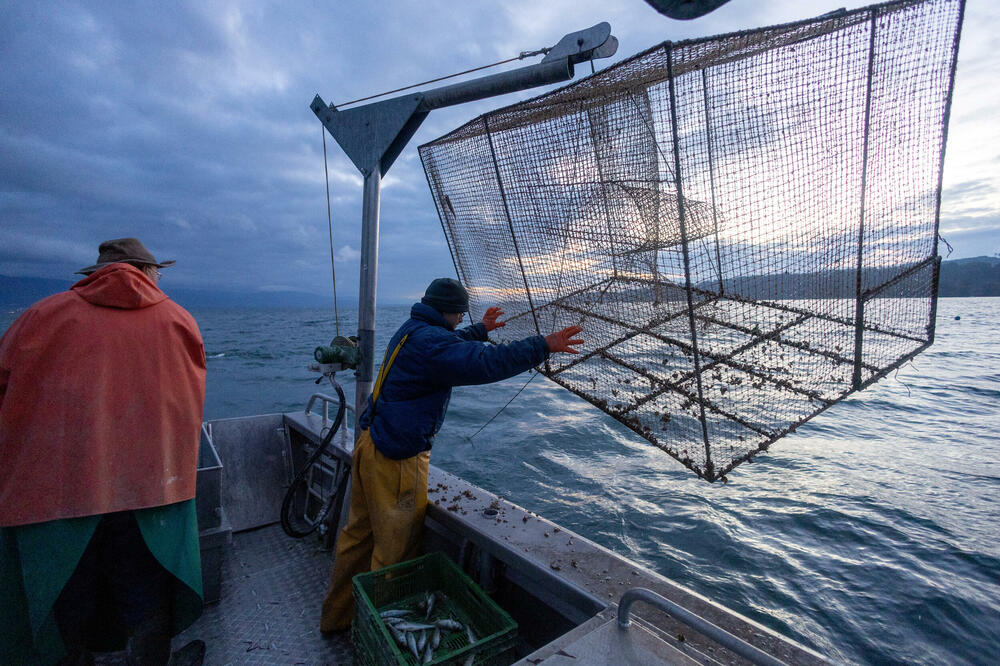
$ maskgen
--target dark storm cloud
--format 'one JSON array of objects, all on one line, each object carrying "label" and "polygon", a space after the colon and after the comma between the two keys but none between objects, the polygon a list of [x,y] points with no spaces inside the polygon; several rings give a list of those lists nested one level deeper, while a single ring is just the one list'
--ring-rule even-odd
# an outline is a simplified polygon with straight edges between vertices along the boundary
[{"label": "dark storm cloud", "polygon": [[4,85],[3,105],[2,161],[4,234],[20,242],[5,244],[0,259],[6,271],[25,238],[59,238],[65,243],[62,254],[49,256],[40,273],[54,276],[66,271],[66,253],[87,247],[84,259],[90,259],[100,238],[137,234],[160,256],[178,256],[180,263],[170,276],[181,284],[250,287],[279,279],[284,270],[309,269],[309,253],[316,254],[315,224],[306,225],[304,211],[322,202],[319,183],[304,177],[304,161],[316,158],[316,146],[303,143],[309,123],[306,93],[287,95],[289,83],[303,74],[294,60],[269,51],[268,44],[296,42],[295,36],[281,34],[280,25],[266,31],[267,16],[231,11],[211,12],[182,8],[109,4],[99,8],[69,6],[41,11],[25,4],[9,15],[17,38],[4,45],[4,58],[16,53],[20,65]]},{"label": "dark storm cloud", "polygon": [[[320,125],[307,106],[315,92],[336,103],[515,55],[519,51],[553,44],[564,33],[608,19],[622,43],[619,59],[665,39],[699,36],[815,15],[833,8],[823,1],[810,8],[796,2],[731,2],[709,17],[686,23],[669,23],[641,2],[466,3],[400,1],[376,3],[351,2],[239,3],[7,2],[0,14],[0,274],[69,278],[72,271],[94,260],[98,241],[125,235],[138,235],[158,257],[178,259],[164,286],[329,292],[329,249]],[[415,147],[489,109],[537,94],[532,91],[433,112],[383,181],[379,297],[393,302],[413,298],[431,278],[454,272]],[[341,293],[356,293],[360,239],[361,176],[327,136],[338,281]],[[971,17],[962,38],[975,45],[997,22],[994,15]],[[996,192],[956,192],[952,200],[998,210]],[[964,52],[977,69],[994,56]],[[962,160],[949,153],[949,169]]]}]

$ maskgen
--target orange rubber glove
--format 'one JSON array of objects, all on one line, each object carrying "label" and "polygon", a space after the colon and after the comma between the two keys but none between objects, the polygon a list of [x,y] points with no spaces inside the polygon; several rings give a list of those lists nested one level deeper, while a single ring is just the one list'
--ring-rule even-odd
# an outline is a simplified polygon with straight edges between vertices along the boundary
[{"label": "orange rubber glove", "polygon": [[578,350],[572,348],[571,345],[579,345],[583,343],[584,339],[574,339],[574,336],[583,330],[581,326],[570,326],[545,337],[550,353],[565,352],[575,354],[579,353]]},{"label": "orange rubber glove", "polygon": [[505,326],[507,322],[498,322],[497,318],[503,315],[503,311],[496,307],[491,307],[486,310],[481,322],[485,327],[487,332],[491,331],[497,328]]}]

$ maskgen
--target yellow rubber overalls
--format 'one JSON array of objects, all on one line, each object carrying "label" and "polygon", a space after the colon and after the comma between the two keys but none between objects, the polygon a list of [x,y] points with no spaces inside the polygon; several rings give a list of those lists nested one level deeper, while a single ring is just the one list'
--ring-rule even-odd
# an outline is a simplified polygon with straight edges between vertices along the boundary
[{"label": "yellow rubber overalls", "polygon": [[[352,594],[352,580],[355,575],[388,566],[417,556],[427,504],[429,450],[402,460],[393,460],[382,455],[375,447],[368,430],[364,430],[356,442],[352,461],[351,497],[348,521],[338,537],[335,560],[329,588],[322,606],[321,631],[332,632],[349,628],[355,612]],[[373,391],[373,410],[378,399],[385,377],[408,336],[404,336],[387,361],[383,363]]]}]

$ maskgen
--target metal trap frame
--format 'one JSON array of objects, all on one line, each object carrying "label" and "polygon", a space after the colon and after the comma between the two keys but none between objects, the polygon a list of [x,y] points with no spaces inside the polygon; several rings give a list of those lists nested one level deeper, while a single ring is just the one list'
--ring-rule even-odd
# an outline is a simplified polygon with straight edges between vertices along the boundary
[{"label": "metal trap frame", "polygon": [[717,480],[814,416],[897,368],[933,343],[939,264],[937,245],[943,159],[964,2],[960,0],[906,0],[779,26],[681,42],[666,42],[559,90],[482,115],[419,150],[456,270],[469,290],[474,313],[497,304],[510,316],[499,342],[580,324],[587,343],[579,356],[553,355],[541,370],[546,376],[597,406],[710,482]]}]

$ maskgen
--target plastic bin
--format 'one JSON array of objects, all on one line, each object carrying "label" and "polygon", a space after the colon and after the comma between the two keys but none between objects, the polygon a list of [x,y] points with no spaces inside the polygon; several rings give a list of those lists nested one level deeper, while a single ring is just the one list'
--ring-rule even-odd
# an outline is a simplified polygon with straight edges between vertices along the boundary
[{"label": "plastic bin", "polygon": [[[354,644],[355,663],[367,666],[394,664],[400,666],[411,666],[422,663],[412,652],[400,647],[390,634],[379,613],[389,609],[416,609],[429,592],[443,592],[444,597],[437,600],[429,621],[451,618],[471,627],[477,640],[470,644],[465,631],[443,631],[441,642],[430,664],[465,664],[471,655],[475,665],[493,664],[506,665],[515,660],[512,653],[517,641],[517,625],[513,618],[495,603],[458,567],[442,553],[434,552],[412,560],[356,576],[353,580],[353,591],[357,614],[351,631]],[[423,622],[422,616],[413,620]]]}]

